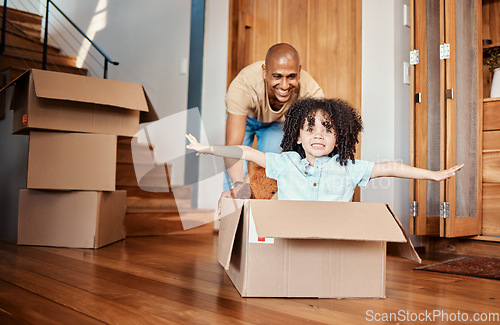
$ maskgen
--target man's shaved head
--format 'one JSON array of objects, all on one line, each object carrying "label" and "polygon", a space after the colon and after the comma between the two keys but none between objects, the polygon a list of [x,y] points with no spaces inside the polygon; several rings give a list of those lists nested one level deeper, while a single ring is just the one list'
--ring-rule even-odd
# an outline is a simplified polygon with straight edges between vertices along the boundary
[{"label": "man's shaved head", "polygon": [[272,60],[278,60],[283,59],[289,61],[296,61],[297,64],[300,65],[299,55],[295,48],[289,44],[285,43],[279,43],[274,45],[268,50],[265,61],[265,65],[269,65]]},{"label": "man's shaved head", "polygon": [[272,46],[267,53],[265,62],[262,66],[263,78],[265,81],[270,105],[273,110],[278,111],[282,108],[284,104],[292,98],[292,94],[298,89],[301,69],[298,53],[294,47],[285,43],[279,43]]}]

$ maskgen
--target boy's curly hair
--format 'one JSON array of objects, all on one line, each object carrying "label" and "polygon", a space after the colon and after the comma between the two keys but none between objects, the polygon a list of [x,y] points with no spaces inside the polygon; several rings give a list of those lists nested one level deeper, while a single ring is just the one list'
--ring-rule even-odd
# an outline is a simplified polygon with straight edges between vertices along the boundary
[{"label": "boy's curly hair", "polygon": [[358,142],[358,136],[362,129],[362,121],[360,116],[349,103],[340,99],[308,98],[304,98],[292,104],[287,113],[283,128],[284,136],[280,145],[284,151],[296,151],[302,158],[306,157],[305,152],[301,144],[296,144],[301,130],[306,122],[314,124],[314,116],[318,110],[325,112],[325,121],[324,123],[325,127],[333,125],[336,141],[336,147],[329,155],[330,157],[339,153],[338,162],[344,167],[350,159],[354,164],[355,160],[356,145]]}]

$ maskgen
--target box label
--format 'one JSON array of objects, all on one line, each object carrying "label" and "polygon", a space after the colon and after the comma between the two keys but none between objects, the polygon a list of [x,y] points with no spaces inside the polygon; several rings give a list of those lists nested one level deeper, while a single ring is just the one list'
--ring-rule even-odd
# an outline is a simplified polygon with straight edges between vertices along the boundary
[{"label": "box label", "polygon": [[249,224],[249,243],[271,244],[274,244],[274,238],[270,238],[260,237],[257,234],[255,224],[252,215],[250,215]]},{"label": "box label", "polygon": [[22,125],[23,127],[27,126],[28,122],[28,114],[24,114],[22,117]]}]

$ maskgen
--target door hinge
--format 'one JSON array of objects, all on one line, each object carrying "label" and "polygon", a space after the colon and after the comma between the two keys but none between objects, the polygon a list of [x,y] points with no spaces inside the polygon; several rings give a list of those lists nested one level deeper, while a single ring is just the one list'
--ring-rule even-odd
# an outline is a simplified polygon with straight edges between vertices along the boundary
[{"label": "door hinge", "polygon": [[418,203],[417,201],[413,201],[411,202],[410,203],[410,216],[414,217],[418,216]]},{"label": "door hinge", "polygon": [[421,93],[416,93],[415,96],[415,103],[421,103],[422,97]]},{"label": "door hinge", "polygon": [[454,97],[454,93],[453,89],[446,89],[446,93],[445,95],[446,99],[453,99]]},{"label": "door hinge", "polygon": [[419,63],[419,50],[414,50],[410,51],[410,65],[415,65]]},{"label": "door hinge", "polygon": [[449,209],[450,205],[449,202],[444,202],[440,203],[440,217],[445,219],[449,218]]},{"label": "door hinge", "polygon": [[450,44],[446,43],[440,45],[440,59],[449,59],[450,57]]}]

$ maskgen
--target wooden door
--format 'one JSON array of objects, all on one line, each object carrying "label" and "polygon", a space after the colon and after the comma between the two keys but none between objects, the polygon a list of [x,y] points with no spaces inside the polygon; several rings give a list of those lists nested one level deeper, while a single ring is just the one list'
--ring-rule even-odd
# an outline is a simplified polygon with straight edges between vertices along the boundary
[{"label": "wooden door", "polygon": [[[418,63],[411,64],[412,122],[411,161],[412,165],[421,168],[435,170],[440,169],[442,157],[440,90],[440,67],[439,52],[440,8],[439,1],[413,0],[411,4],[412,19],[411,48],[418,51]],[[439,217],[439,209],[441,188],[439,183],[422,180],[411,180],[411,200],[418,203],[418,213],[413,213],[410,225],[411,234],[422,235],[439,235],[440,222]]]},{"label": "wooden door", "polygon": [[412,5],[413,20],[412,27],[412,47],[419,50],[419,63],[412,67],[412,91],[417,97],[412,105],[413,133],[412,163],[417,167],[435,170],[449,168],[457,164],[465,163],[465,167],[455,177],[440,183],[428,181],[412,181],[412,199],[418,203],[418,215],[412,216],[411,233],[419,235],[437,235],[445,237],[467,236],[481,234],[481,139],[480,134],[482,119],[482,77],[481,56],[478,52],[480,41],[481,1],[477,0],[458,1],[452,0],[413,0]]},{"label": "wooden door", "polygon": [[481,164],[481,142],[480,131],[482,127],[482,69],[481,0],[441,0],[444,14],[441,33],[445,43],[450,45],[450,54],[448,59],[444,60],[444,87],[441,91],[442,104],[445,108],[444,135],[445,158],[443,164],[443,168],[449,168],[457,164],[464,163],[465,167],[453,178],[445,181],[444,190],[441,194],[442,201],[449,202],[449,216],[441,219],[440,235],[444,237],[453,237],[477,235],[481,233],[481,209],[482,205]]}]

